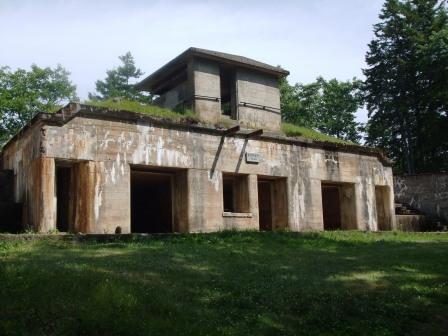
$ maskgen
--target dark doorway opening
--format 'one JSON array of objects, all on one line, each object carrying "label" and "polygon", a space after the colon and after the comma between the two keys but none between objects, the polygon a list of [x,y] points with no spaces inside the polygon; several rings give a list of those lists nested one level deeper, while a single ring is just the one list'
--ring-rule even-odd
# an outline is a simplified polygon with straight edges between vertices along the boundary
[{"label": "dark doorway opening", "polygon": [[342,229],[341,220],[341,212],[340,191],[340,187],[337,185],[322,184],[322,204],[323,214],[324,230],[338,230]]},{"label": "dark doorway opening", "polygon": [[72,231],[70,223],[70,219],[71,193],[73,192],[72,183],[72,167],[56,166],[56,195],[57,203],[56,226],[57,230],[61,232],[67,232]]},{"label": "dark doorway opening", "polygon": [[173,232],[173,174],[169,172],[135,170],[131,170],[131,232],[136,233],[166,233]]},{"label": "dark doorway opening", "polygon": [[258,195],[259,217],[259,231],[271,231],[273,223],[272,210],[272,181],[266,180],[258,179]]},{"label": "dark doorway opening", "polygon": [[390,192],[388,186],[375,186],[376,205],[377,219],[378,230],[382,231],[391,230],[391,225],[390,220],[391,222],[390,201]]},{"label": "dark doorway opening", "polygon": [[279,229],[286,229],[288,226],[288,216],[287,183],[287,179],[282,177],[258,176],[257,179],[258,199],[259,231],[269,231]]}]

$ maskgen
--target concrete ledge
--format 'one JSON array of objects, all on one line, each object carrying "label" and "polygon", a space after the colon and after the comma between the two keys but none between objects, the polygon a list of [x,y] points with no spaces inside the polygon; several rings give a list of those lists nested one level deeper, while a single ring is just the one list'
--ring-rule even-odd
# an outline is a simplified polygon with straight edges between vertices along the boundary
[{"label": "concrete ledge", "polygon": [[253,217],[252,213],[239,213],[227,212],[223,212],[222,216],[224,217],[237,218],[251,218]]}]

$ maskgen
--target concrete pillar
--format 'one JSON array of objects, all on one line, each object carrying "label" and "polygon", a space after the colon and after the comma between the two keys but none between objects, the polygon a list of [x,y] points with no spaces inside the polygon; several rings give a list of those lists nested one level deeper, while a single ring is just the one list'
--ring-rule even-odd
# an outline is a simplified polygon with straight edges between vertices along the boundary
[{"label": "concrete pillar", "polygon": [[55,163],[53,158],[40,157],[31,163],[28,177],[27,200],[25,205],[27,209],[28,224],[37,231],[43,233],[56,229],[56,209],[55,186]]},{"label": "concrete pillar", "polygon": [[212,175],[209,170],[195,169],[189,169],[187,174],[188,186],[188,224],[189,232],[204,232],[219,231],[223,226],[223,204],[222,181],[222,175],[220,171],[214,171]]},{"label": "concrete pillar", "polygon": [[304,209],[302,209],[305,213],[305,219],[303,224],[300,228],[301,231],[320,231],[324,230],[323,216],[322,199],[322,194],[321,181],[318,179],[311,178],[305,192]]},{"label": "concrete pillar", "polygon": [[287,182],[285,178],[280,178],[273,181],[272,203],[273,225],[273,229],[286,229],[288,226],[288,205]]},{"label": "concrete pillar", "polygon": [[95,226],[94,206],[95,202],[95,188],[96,176],[95,163],[90,161],[85,162],[79,162],[74,166],[73,171],[75,176],[74,180],[75,184],[73,190],[74,194],[74,222],[73,227],[75,232],[90,233],[99,232]]},{"label": "concrete pillar", "polygon": [[218,63],[201,59],[193,59],[189,66],[192,69],[189,69],[190,77],[192,77],[193,82],[194,108],[195,112],[201,120],[215,123],[219,121],[221,116],[221,104],[220,99],[221,95],[220,88],[220,69]]},{"label": "concrete pillar", "polygon": [[258,192],[258,182],[257,175],[253,174],[252,174],[248,176],[248,188],[249,206],[249,210],[251,214],[252,212],[252,223],[250,228],[247,229],[259,230],[259,215]]}]

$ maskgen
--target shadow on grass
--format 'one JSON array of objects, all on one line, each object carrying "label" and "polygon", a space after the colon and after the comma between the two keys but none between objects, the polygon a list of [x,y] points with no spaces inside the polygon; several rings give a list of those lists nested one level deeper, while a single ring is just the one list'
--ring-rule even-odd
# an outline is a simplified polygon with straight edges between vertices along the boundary
[{"label": "shadow on grass", "polygon": [[447,315],[441,314],[448,306],[448,238],[435,235],[380,235],[357,233],[300,234],[288,233],[244,233],[227,232],[218,234],[138,238],[133,241],[116,241],[107,243],[50,241],[17,242],[0,246],[0,334],[167,334],[197,335],[218,334],[230,335],[365,334],[418,334],[432,328],[432,334],[444,333],[443,322]]}]

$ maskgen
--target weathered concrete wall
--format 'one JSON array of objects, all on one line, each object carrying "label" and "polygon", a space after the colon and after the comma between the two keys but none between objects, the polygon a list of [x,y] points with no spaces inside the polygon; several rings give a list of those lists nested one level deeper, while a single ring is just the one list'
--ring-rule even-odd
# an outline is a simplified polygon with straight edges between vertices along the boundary
[{"label": "weathered concrete wall", "polygon": [[[158,127],[151,124],[138,124],[77,117],[63,126],[44,126],[46,136],[42,140],[42,162],[54,162],[54,159],[75,162],[87,162],[79,182],[84,191],[83,201],[91,204],[91,208],[86,208],[86,220],[79,219],[77,227],[88,232],[103,233],[113,233],[118,225],[124,233],[130,232],[130,170],[132,165],[152,167],[166,167],[186,169],[184,178],[188,207],[182,212],[187,221],[180,221],[177,230],[182,232],[215,231],[230,227],[250,229],[258,229],[257,175],[286,178],[286,200],[287,210],[278,215],[278,225],[285,226],[292,230],[323,230],[322,214],[321,181],[329,181],[353,184],[356,220],[350,223],[351,228],[377,230],[375,198],[375,185],[387,185],[392,191],[392,173],[390,167],[384,167],[376,157],[332,151],[263,139],[245,139],[241,137],[227,137],[223,139],[213,131],[193,132],[187,129]],[[245,174],[249,176],[249,212],[241,215],[225,216],[223,211],[222,172]],[[55,227],[55,207],[53,186],[48,181],[42,203],[32,206],[44,208],[48,217],[43,220],[38,213],[31,217],[41,230],[49,230]],[[259,164],[245,163],[244,152],[259,153],[263,159]],[[54,165],[45,165],[45,172],[40,181],[54,179]],[[393,196],[390,206],[393,210]],[[35,199],[34,195],[27,200]]]},{"label": "weathered concrete wall", "polygon": [[194,110],[200,119],[214,124],[220,121],[221,115],[221,104],[219,100],[220,96],[220,69],[218,63],[201,59],[193,59],[189,65],[189,78],[192,78],[194,101]]},{"label": "weathered concrete wall", "polygon": [[236,73],[237,87],[238,120],[244,125],[251,128],[261,128],[274,131],[279,131],[281,127],[280,102],[280,95],[278,85],[278,79],[275,77],[244,69],[239,69]]},{"label": "weathered concrete wall", "polygon": [[157,104],[166,108],[170,109],[174,109],[180,104],[184,103],[188,98],[189,100],[188,93],[188,83],[189,82],[185,81],[165,93],[158,98]]},{"label": "weathered concrete wall", "polygon": [[436,217],[448,222],[448,174],[444,173],[439,174],[425,174],[405,176],[394,176],[394,183],[395,197],[397,202],[401,202],[423,212],[430,217]]},{"label": "weathered concrete wall", "polygon": [[[3,149],[3,168],[13,170],[14,172],[14,201],[23,204],[23,224],[25,227],[32,226],[36,223],[40,222],[44,215],[40,206],[40,201],[42,201],[41,178],[43,175],[40,157],[45,150],[42,144],[42,137],[46,134],[40,123],[36,123],[33,128],[27,129],[13,140],[8,146]],[[51,203],[51,198],[46,200]]]},{"label": "weathered concrete wall", "polygon": [[[279,131],[281,127],[280,102],[280,97],[277,77],[245,69],[237,69],[235,75],[236,95],[231,97],[232,103],[236,108],[235,118],[243,125],[250,128],[261,128],[273,131]],[[181,88],[185,95],[190,95],[195,97],[194,102],[194,108],[200,119],[214,124],[221,120],[221,103],[218,99],[221,97],[220,86],[220,68],[219,63],[201,59],[193,59],[189,65],[189,78],[190,84],[182,86]],[[167,103],[163,105],[169,107],[173,107],[179,103],[178,100],[173,98],[171,105]],[[184,96],[179,94],[176,88],[168,95],[177,97]],[[163,99],[167,101],[168,94]],[[191,90],[187,86],[192,85]]]}]

